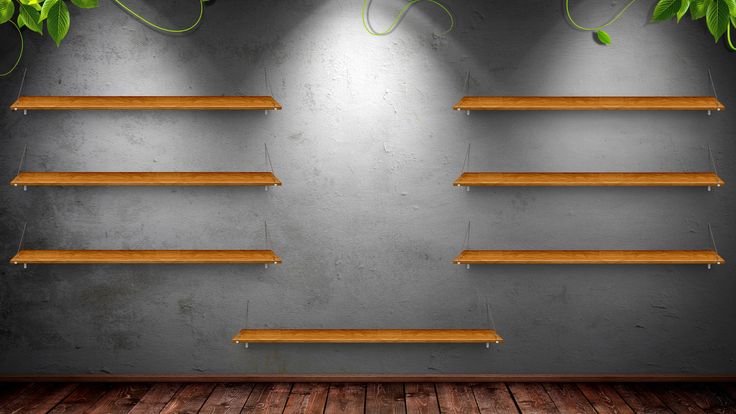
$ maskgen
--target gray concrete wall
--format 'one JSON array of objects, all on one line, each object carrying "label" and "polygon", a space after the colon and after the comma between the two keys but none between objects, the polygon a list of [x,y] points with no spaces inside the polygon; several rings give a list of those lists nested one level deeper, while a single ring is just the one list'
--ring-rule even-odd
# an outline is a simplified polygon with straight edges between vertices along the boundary
[{"label": "gray concrete wall", "polygon": [[[107,1],[98,10],[73,11],[71,35],[58,50],[49,38],[27,34],[25,95],[213,95],[272,94],[285,106],[283,112],[58,112],[0,113],[3,128],[2,175],[6,183],[14,176],[24,143],[28,145],[27,171],[224,171],[265,169],[263,143],[267,143],[282,187],[265,193],[262,188],[33,188],[28,191],[1,185],[0,221],[4,258],[14,255],[23,222],[28,221],[27,248],[174,248],[217,249],[263,247],[263,220],[268,220],[274,247],[285,263],[267,270],[259,266],[32,266],[27,270],[0,264],[0,373],[540,373],[733,373],[736,369],[733,317],[736,313],[734,263],[707,272],[705,266],[475,266],[470,272],[450,263],[461,248],[468,219],[473,223],[472,246],[479,248],[708,248],[707,222],[713,223],[720,253],[736,262],[734,169],[733,108],[709,117],[703,112],[538,112],[474,113],[469,117],[449,109],[463,95],[466,76],[470,70],[469,95],[709,95],[707,68],[711,65],[722,101],[731,105],[736,57],[712,42],[702,22],[648,24],[651,2],[639,2],[610,31],[615,43],[605,48],[566,24],[559,1],[447,1],[457,17],[457,30],[444,38],[431,35],[446,28],[446,18],[428,3],[415,6],[392,36],[375,38],[362,31],[359,0],[245,2],[220,0],[207,8],[204,23],[192,35],[172,36],[150,31]],[[450,185],[460,172],[467,144],[472,143],[472,169],[495,171],[697,171],[709,169],[706,145],[712,146],[727,187],[709,193],[703,188],[513,188],[464,191]],[[488,350],[476,345],[255,345],[249,350],[230,344],[230,337],[245,325],[245,301],[250,300],[250,327],[296,328],[486,328],[484,304],[487,298],[506,343]],[[130,3],[157,22],[183,27],[197,14],[196,2],[180,0],[178,11]],[[622,5],[581,0],[574,10],[582,24],[605,20]],[[380,0],[370,12],[376,28],[386,27],[402,0]],[[2,81],[2,107],[15,99],[21,71]],[[3,40],[13,34],[4,26]]]}]

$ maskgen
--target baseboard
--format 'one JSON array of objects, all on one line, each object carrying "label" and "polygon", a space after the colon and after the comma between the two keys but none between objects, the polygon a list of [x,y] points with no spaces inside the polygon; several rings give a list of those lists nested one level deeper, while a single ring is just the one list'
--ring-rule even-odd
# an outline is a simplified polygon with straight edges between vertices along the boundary
[{"label": "baseboard", "polygon": [[86,374],[84,375],[0,375],[0,382],[364,382],[523,382],[736,382],[736,375],[666,374],[414,374],[259,374],[181,374],[161,375],[129,374]]}]

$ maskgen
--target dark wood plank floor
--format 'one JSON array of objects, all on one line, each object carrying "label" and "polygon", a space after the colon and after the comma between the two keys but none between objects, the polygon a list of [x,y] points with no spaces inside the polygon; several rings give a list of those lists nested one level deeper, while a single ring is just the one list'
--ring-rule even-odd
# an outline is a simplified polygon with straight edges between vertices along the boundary
[{"label": "dark wood plank floor", "polygon": [[649,384],[637,383],[426,383],[192,383],[0,383],[0,414],[33,413],[95,414],[152,413],[315,413],[483,413],[520,414],[543,413],[619,414],[682,413],[736,413],[736,384],[702,383]]}]

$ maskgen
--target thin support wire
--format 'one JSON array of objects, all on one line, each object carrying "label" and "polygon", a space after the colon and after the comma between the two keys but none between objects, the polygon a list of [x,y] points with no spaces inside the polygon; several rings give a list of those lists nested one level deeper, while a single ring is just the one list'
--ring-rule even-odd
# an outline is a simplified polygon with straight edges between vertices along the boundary
[{"label": "thin support wire", "polygon": [[264,220],[264,224],[265,236],[266,244],[269,250],[272,250],[271,242],[269,233],[268,228],[267,221]]},{"label": "thin support wire", "polygon": [[718,100],[718,98],[715,86],[712,75],[710,67],[708,69],[708,73],[711,87],[713,92],[714,97]]},{"label": "thin support wire", "polygon": [[467,150],[462,169],[461,174],[466,172],[466,169],[470,167],[470,155],[471,145],[469,142],[468,145]]},{"label": "thin support wire", "polygon": [[488,322],[492,330],[496,331],[496,325],[491,312],[487,297],[485,303],[487,316]]},{"label": "thin support wire", "polygon": [[465,94],[468,95],[469,90],[470,86],[470,70],[468,70],[466,76],[464,87]]},{"label": "thin support wire", "polygon": [[23,150],[19,164],[17,175],[20,175],[22,168],[23,167],[27,152],[27,145],[28,144],[24,145],[24,150]]},{"label": "thin support wire", "polygon": [[264,65],[264,80],[266,87],[268,90],[270,95],[273,96],[273,92],[269,79],[267,69]]},{"label": "thin support wire", "polygon": [[267,145],[268,144],[264,143],[265,154],[266,160],[270,168],[270,171],[273,173],[274,170],[273,167],[268,149]]},{"label": "thin support wire", "polygon": [[250,300],[249,299],[246,301],[246,305],[245,324],[245,329],[248,329],[249,317],[249,304]]},{"label": "thin support wire", "polygon": [[17,98],[18,99],[20,99],[22,91],[26,77],[27,71],[27,67],[25,67],[24,70],[21,82],[18,93]]},{"label": "thin support wire", "polygon": [[714,236],[711,225],[712,224],[708,223],[708,228],[710,236],[714,251],[715,251],[717,255],[718,251]]},{"label": "thin support wire", "polygon": [[24,222],[24,224],[21,236],[19,243],[17,253],[15,254],[19,254],[22,248],[22,247],[27,226],[27,222]]},{"label": "thin support wire", "polygon": [[715,175],[718,175],[717,169],[714,157],[713,158],[712,150],[710,145],[707,146],[708,150],[709,160],[711,164],[712,171],[713,171]]},{"label": "thin support wire", "polygon": [[469,220],[468,223],[465,237],[463,245],[463,250],[467,250],[468,246],[469,247],[471,231],[471,223]]}]

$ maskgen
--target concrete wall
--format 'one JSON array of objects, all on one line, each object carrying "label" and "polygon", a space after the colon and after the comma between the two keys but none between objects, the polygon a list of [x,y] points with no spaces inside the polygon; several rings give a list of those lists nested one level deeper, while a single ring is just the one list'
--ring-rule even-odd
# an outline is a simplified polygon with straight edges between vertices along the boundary
[{"label": "concrete wall", "polygon": [[[197,249],[262,248],[264,219],[268,221],[274,248],[285,263],[269,270],[256,266],[33,266],[0,265],[0,373],[592,373],[733,373],[736,369],[733,317],[736,313],[734,263],[707,271],[705,266],[477,266],[469,271],[450,263],[461,248],[468,219],[474,224],[471,246],[479,248],[708,248],[707,222],[712,222],[721,255],[736,262],[734,169],[733,108],[709,117],[703,112],[556,112],[458,113],[449,109],[462,95],[709,95],[707,67],[712,67],[722,101],[731,105],[736,57],[707,35],[703,22],[648,24],[651,2],[638,2],[610,31],[615,43],[605,48],[566,24],[560,2],[446,1],[457,17],[457,30],[443,38],[431,34],[445,29],[448,20],[430,3],[414,7],[391,36],[374,38],[362,30],[359,0],[238,2],[221,0],[206,8],[204,23],[187,36],[164,35],[147,29],[107,1],[98,10],[73,11],[70,37],[57,49],[49,38],[27,33],[25,95],[211,95],[274,94],[285,110],[265,116],[262,112],[64,112],[0,113],[3,134],[2,175],[7,183],[15,174],[23,145],[28,144],[27,171],[246,171],[266,168],[262,144],[267,143],[282,187],[265,193],[262,188],[17,188],[0,186],[0,239],[5,258],[14,255],[23,222],[28,221],[27,248],[193,248]],[[726,187],[710,193],[701,188],[512,188],[465,191],[451,186],[461,168],[468,142],[472,144],[471,169],[497,171],[708,171],[707,145],[712,145]],[[487,328],[484,304],[487,298],[506,343],[488,350],[476,345],[254,345],[248,350],[229,341],[245,324],[246,300],[250,300],[249,327],[316,328]],[[157,22],[185,27],[197,13],[196,2],[179,0],[177,10],[129,2]],[[582,24],[603,21],[623,5],[579,0],[573,10]],[[377,0],[370,12],[376,28],[386,27],[403,1]],[[2,80],[2,107],[14,101],[22,70]],[[8,26],[2,28],[3,39],[13,39]]]}]

